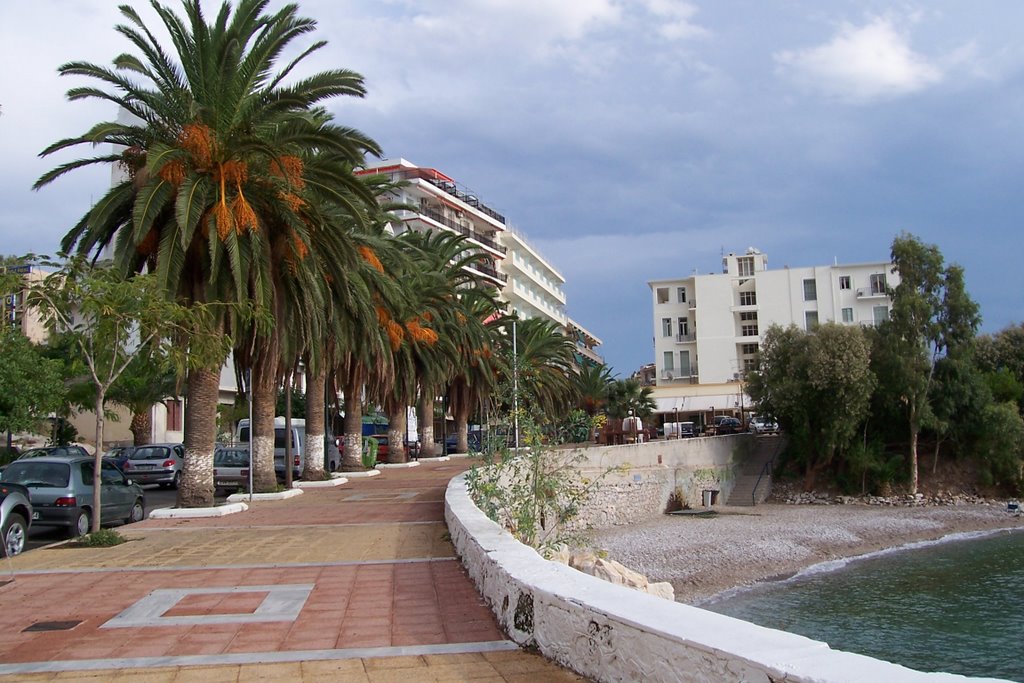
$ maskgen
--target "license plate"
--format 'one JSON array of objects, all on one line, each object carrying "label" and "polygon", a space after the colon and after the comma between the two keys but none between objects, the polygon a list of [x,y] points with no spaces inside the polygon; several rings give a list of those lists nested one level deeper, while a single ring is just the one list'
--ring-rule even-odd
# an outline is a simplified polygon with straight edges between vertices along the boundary
[{"label": "license plate", "polygon": [[217,486],[231,486],[235,485],[236,482],[228,481],[216,481],[215,484]]},{"label": "license plate", "polygon": [[136,465],[132,468],[135,469],[141,469],[150,470],[154,468],[155,466],[151,464],[139,464],[141,465]]}]

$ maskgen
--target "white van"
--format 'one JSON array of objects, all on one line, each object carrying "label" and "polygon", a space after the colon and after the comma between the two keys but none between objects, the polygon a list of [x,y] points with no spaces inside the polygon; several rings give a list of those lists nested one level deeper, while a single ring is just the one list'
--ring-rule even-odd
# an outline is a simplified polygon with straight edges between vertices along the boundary
[{"label": "white van", "polygon": [[[293,469],[293,478],[298,478],[303,470],[307,451],[305,427],[305,419],[291,418]],[[285,448],[285,418],[280,416],[274,419],[275,433],[275,469],[277,476],[283,479],[285,474],[284,466]],[[324,467],[327,472],[334,472],[340,466],[341,456],[329,427],[326,427],[324,454]],[[235,435],[235,442],[248,444],[249,440],[249,419],[241,419],[238,424]]]}]

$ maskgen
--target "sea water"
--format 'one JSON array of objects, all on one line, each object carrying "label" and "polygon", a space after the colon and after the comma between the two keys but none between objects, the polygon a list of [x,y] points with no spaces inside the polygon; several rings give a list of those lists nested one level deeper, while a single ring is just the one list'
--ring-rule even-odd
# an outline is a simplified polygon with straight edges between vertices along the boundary
[{"label": "sea water", "polygon": [[990,534],[966,534],[937,543],[925,544],[845,562],[825,563],[785,581],[765,583],[701,607],[769,627],[795,633],[827,642],[832,648],[864,654],[924,671],[942,671],[972,676],[986,676],[1024,682],[1024,532],[1006,531]]}]

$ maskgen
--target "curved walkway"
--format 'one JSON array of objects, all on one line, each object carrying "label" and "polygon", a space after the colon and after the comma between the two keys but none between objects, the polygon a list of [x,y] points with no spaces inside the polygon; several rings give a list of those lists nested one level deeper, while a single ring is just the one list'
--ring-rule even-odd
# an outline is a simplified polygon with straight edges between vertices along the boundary
[{"label": "curved walkway", "polygon": [[0,577],[0,675],[0,680],[111,680],[180,681],[293,680],[383,683],[390,681],[573,681],[582,679],[507,640],[456,557],[444,521],[444,498],[447,481],[469,467],[467,461],[423,462],[419,468],[389,470],[380,477],[351,480],[341,487],[308,490],[289,500],[256,502],[246,512],[219,518],[150,520],[120,529],[130,542],[112,548],[92,549],[59,545],[32,551],[11,560]]}]

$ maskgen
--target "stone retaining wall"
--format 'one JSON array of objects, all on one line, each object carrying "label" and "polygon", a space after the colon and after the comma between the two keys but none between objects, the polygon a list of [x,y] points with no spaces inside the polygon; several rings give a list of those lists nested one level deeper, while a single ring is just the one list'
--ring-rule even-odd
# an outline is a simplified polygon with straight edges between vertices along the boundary
[{"label": "stone retaining wall", "polygon": [[752,435],[741,434],[732,436],[660,440],[649,443],[572,449],[567,452],[567,458],[580,458],[577,467],[585,477],[594,478],[613,468],[622,469],[607,473],[572,525],[576,528],[620,526],[644,521],[665,512],[672,498],[676,498],[681,506],[696,508],[702,507],[702,491],[708,490],[718,491],[717,504],[724,503],[732,489],[741,460],[753,447]]},{"label": "stone retaining wall", "polygon": [[863,656],[830,649],[827,644],[792,634],[778,631],[617,586],[543,558],[486,517],[469,499],[464,474],[450,481],[445,498],[446,521],[456,552],[507,634],[520,645],[538,648],[545,656],[596,681],[693,682],[722,681],[812,683],[884,681],[891,683],[946,683],[975,680],[951,674],[923,673]]}]

